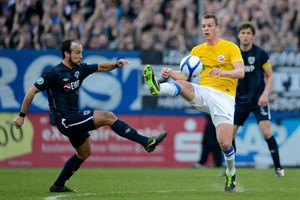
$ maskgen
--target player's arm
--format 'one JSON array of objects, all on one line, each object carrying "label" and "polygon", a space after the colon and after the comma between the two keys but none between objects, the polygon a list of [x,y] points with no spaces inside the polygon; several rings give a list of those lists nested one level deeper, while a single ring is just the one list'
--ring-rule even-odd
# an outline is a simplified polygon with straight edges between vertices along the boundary
[{"label": "player's arm", "polygon": [[27,92],[23,100],[23,101],[20,113],[18,117],[16,119],[14,123],[17,129],[21,128],[24,122],[24,119],[28,110],[29,107],[33,100],[35,95],[41,91],[37,88],[37,87],[33,85]]},{"label": "player's arm", "polygon": [[125,65],[129,64],[129,61],[125,59],[120,59],[116,62],[103,62],[98,64],[98,67],[97,72],[104,72],[114,70],[114,69],[123,67]]},{"label": "player's arm", "polygon": [[181,71],[177,70],[179,71],[172,70],[171,68],[162,68],[161,72],[161,76],[162,78],[166,78],[170,77],[175,80],[187,80],[187,77],[182,74]]},{"label": "player's arm", "polygon": [[242,61],[237,61],[239,62],[235,62],[232,64],[234,69],[230,71],[225,71],[221,70],[218,68],[213,68],[210,72],[209,74],[211,77],[216,76],[217,78],[221,76],[222,77],[236,78],[240,79],[244,78],[245,73],[244,66],[244,62]]},{"label": "player's arm", "polygon": [[260,97],[258,101],[258,105],[261,106],[266,106],[268,103],[268,97],[272,89],[273,81],[274,77],[273,79],[273,70],[271,66],[267,68],[264,68],[265,78],[265,87],[263,92]]}]

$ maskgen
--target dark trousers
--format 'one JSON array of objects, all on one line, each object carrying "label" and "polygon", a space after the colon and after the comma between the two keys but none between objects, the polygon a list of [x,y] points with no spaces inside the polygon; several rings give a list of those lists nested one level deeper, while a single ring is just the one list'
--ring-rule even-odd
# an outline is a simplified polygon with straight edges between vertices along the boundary
[{"label": "dark trousers", "polygon": [[210,116],[209,115],[205,118],[207,118],[207,123],[205,128],[204,133],[202,144],[202,152],[201,157],[199,162],[201,165],[205,165],[205,162],[206,164],[210,152],[214,153],[213,154],[214,159],[214,163],[215,167],[221,167],[222,165],[222,152],[216,137],[216,132],[215,127],[212,121]]}]

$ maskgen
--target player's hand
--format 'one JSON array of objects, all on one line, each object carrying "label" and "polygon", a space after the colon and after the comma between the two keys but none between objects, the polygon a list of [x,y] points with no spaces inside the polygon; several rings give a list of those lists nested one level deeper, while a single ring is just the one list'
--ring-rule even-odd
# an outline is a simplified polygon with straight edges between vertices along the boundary
[{"label": "player's hand", "polygon": [[259,100],[258,101],[258,105],[261,106],[267,106],[268,104],[268,97],[266,96],[262,96],[264,95],[260,96]]},{"label": "player's hand", "polygon": [[172,70],[171,68],[165,68],[165,67],[161,69],[161,77],[164,78],[168,78],[169,77]]},{"label": "player's hand", "polygon": [[209,73],[209,76],[212,77],[216,76],[216,78],[220,78],[218,77],[223,76],[223,71],[217,68],[213,68]]},{"label": "player's hand", "polygon": [[24,118],[19,116],[18,116],[15,120],[14,124],[17,129],[21,128],[24,123]]},{"label": "player's hand", "polygon": [[129,61],[125,59],[119,59],[116,63],[116,64],[118,67],[119,68],[123,67],[125,65],[129,64]]}]

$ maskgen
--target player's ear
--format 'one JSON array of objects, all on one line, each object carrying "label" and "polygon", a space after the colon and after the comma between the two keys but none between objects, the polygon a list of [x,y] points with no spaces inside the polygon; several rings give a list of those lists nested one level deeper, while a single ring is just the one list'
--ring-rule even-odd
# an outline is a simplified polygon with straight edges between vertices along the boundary
[{"label": "player's ear", "polygon": [[69,57],[70,53],[68,51],[64,51],[64,53],[65,57]]}]

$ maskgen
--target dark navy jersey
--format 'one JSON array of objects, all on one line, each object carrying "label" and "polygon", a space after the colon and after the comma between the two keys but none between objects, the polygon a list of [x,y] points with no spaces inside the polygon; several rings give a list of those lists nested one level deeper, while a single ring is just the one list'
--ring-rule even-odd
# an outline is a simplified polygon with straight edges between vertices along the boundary
[{"label": "dark navy jersey", "polygon": [[79,108],[78,101],[79,95],[78,91],[84,79],[91,74],[97,70],[98,66],[97,64],[91,64],[83,63],[73,69],[67,68],[62,62],[49,70],[43,73],[41,77],[38,79],[34,85],[41,91],[46,90],[47,95],[49,104],[50,112],[50,124],[55,125],[57,120],[68,115],[78,112]]},{"label": "dark navy jersey", "polygon": [[239,79],[238,82],[236,97],[236,105],[243,105],[248,106],[257,105],[259,98],[263,92],[265,87],[264,75],[264,71],[263,66],[268,64],[269,57],[267,53],[261,48],[253,44],[252,48],[246,52],[241,51],[245,66],[245,75],[243,79]]}]

